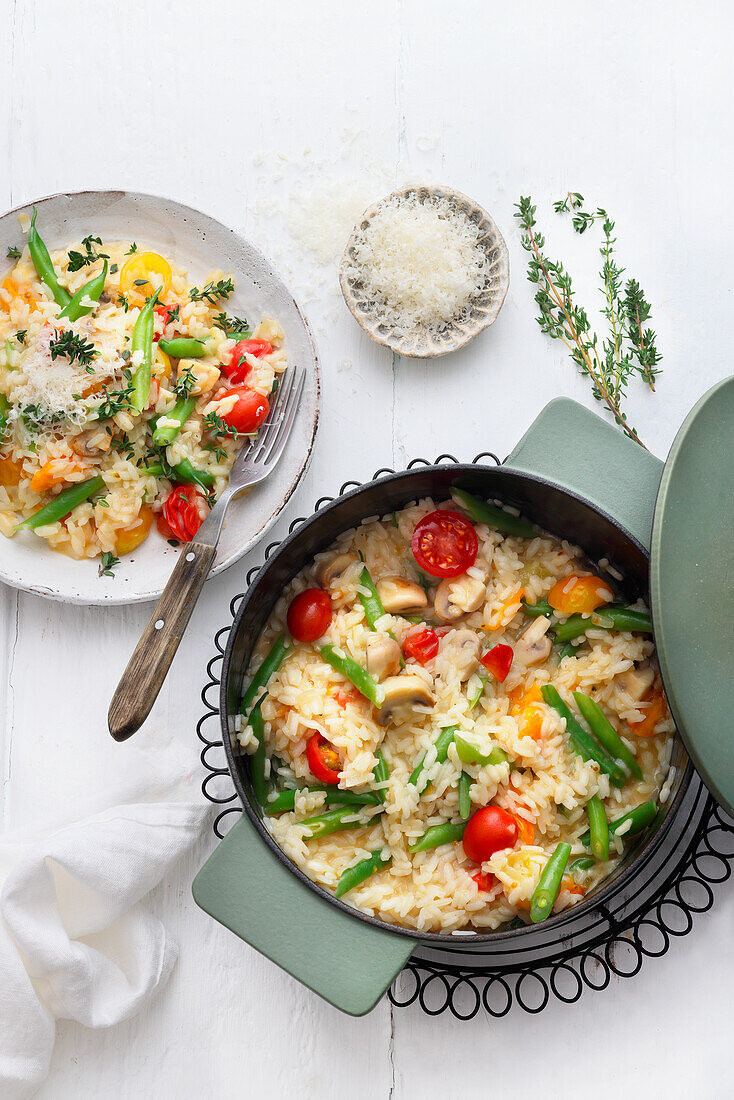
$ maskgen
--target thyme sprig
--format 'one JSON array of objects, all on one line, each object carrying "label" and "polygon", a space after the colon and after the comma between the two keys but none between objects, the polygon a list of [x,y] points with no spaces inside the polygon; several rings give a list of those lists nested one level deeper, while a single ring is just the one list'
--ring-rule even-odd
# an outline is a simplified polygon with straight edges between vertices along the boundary
[{"label": "thyme sprig", "polygon": [[591,326],[586,310],[577,302],[571,276],[560,261],[551,260],[545,253],[545,237],[537,230],[536,209],[530,197],[521,197],[515,215],[524,231],[520,242],[529,254],[527,278],[537,286],[535,301],[539,309],[538,323],[545,334],[564,343],[579,371],[590,379],[594,398],[606,405],[616,423],[631,439],[644,446],[636,430],[629,424],[623,403],[630,378],[636,373],[654,390],[654,377],[659,373],[655,368],[661,357],[657,351],[654,331],[642,328],[650,313],[650,308],[638,283],[631,278],[623,285],[624,269],[617,264],[615,256],[615,224],[601,206],[592,212],[583,210],[583,198],[579,193],[570,192],[553,206],[557,213],[571,213],[574,230],[581,235],[597,221],[602,221],[601,277],[604,300],[602,312],[608,323],[608,334],[602,342]]},{"label": "thyme sprig", "polygon": [[95,349],[94,344],[82,335],[69,330],[60,331],[54,328],[54,336],[48,344],[52,361],[61,356],[67,359],[72,363],[78,362],[80,366],[88,366],[99,353]]},{"label": "thyme sprig", "polygon": [[102,244],[101,238],[92,236],[86,236],[81,243],[85,250],[84,254],[76,250],[71,250],[68,255],[68,271],[75,272],[99,259],[105,258],[109,258],[109,254],[104,253],[98,250],[95,245],[101,248]]},{"label": "thyme sprig", "polygon": [[191,301],[199,301],[204,300],[215,306],[220,299],[228,299],[233,293],[235,288],[233,280],[229,278],[215,283],[211,281],[206,284],[200,289],[194,286],[189,290],[189,296]]}]

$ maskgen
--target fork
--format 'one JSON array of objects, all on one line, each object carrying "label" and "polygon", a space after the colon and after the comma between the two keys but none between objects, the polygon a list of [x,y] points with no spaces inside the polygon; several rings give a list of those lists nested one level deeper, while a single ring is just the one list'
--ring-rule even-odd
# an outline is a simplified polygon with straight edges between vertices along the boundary
[{"label": "fork", "polygon": [[305,380],[305,369],[287,371],[266,419],[250,446],[240,451],[230,473],[228,484],[192,541],[186,544],[114,693],[108,712],[109,731],[116,741],[125,741],[138,730],[149,714],[167,674],[213,562],[227,509],[231,501],[245,490],[263,481],[273,469],[281,456],[293,427]]}]

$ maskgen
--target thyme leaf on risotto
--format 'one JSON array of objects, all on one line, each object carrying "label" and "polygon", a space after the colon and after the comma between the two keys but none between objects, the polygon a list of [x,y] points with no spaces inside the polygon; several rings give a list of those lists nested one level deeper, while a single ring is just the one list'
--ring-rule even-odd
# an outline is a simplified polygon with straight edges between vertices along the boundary
[{"label": "thyme leaf on risotto", "polygon": [[128,255],[134,254],[138,249],[136,242],[132,242],[129,248],[125,254]]},{"label": "thyme leaf on risotto", "polygon": [[15,246],[10,245],[7,249],[6,255],[8,259],[19,259],[21,256],[21,249]]},{"label": "thyme leaf on risotto", "polygon": [[174,386],[175,392],[182,398],[188,397],[196,383],[196,378],[193,369],[190,365],[183,372],[178,374]]},{"label": "thyme leaf on risotto", "polygon": [[216,283],[210,281],[201,289],[194,287],[191,288],[189,295],[191,301],[198,301],[205,300],[214,305],[221,299],[228,299],[235,290],[233,279],[227,279],[221,280]]},{"label": "thyme leaf on risotto", "polygon": [[126,314],[129,310],[129,302],[127,298],[124,294],[119,294],[117,300],[116,304],[122,308]]},{"label": "thyme leaf on risotto", "polygon": [[239,434],[238,430],[226,423],[218,413],[213,411],[203,417],[203,423],[209,432],[215,436],[223,436],[230,435],[233,439],[237,439]]},{"label": "thyme leaf on risotto", "polygon": [[52,360],[63,356],[71,363],[77,361],[82,367],[90,364],[97,355],[94,345],[83,336],[68,330],[61,332],[54,328],[55,339],[50,340],[49,347]]},{"label": "thyme leaf on risotto", "polygon": [[99,577],[105,576],[114,578],[114,570],[121,560],[111,552],[102,552],[98,572]]},{"label": "thyme leaf on risotto", "polygon": [[75,272],[99,259],[109,258],[109,254],[97,250],[92,246],[97,245],[101,247],[102,241],[100,237],[86,236],[81,243],[85,250],[83,254],[74,250],[69,251],[68,271]]},{"label": "thyme leaf on risotto", "polygon": [[579,371],[590,379],[594,398],[605,405],[616,423],[632,440],[644,446],[637,432],[628,422],[623,403],[630,378],[637,374],[654,390],[654,377],[659,373],[655,368],[661,357],[656,349],[654,332],[642,328],[650,313],[650,307],[636,281],[630,278],[622,289],[623,270],[615,260],[615,224],[600,206],[592,213],[582,210],[583,196],[570,191],[567,196],[554,205],[557,213],[571,213],[575,231],[582,234],[597,221],[601,221],[603,238],[600,250],[603,262],[600,274],[604,303],[601,311],[607,322],[607,336],[602,342],[592,328],[586,310],[577,302],[571,277],[561,262],[550,259],[545,252],[545,237],[537,230],[536,209],[529,196],[519,198],[515,215],[523,231],[520,243],[529,254],[527,279],[537,286],[535,301],[539,309],[538,324],[545,334],[564,343]]},{"label": "thyme leaf on risotto", "polygon": [[25,341],[27,334],[27,330],[20,330],[15,334],[15,338],[18,343],[22,345]]},{"label": "thyme leaf on risotto", "polygon": [[247,338],[252,334],[247,320],[235,316],[229,315],[225,312],[221,312],[213,318],[214,326],[220,328],[228,338],[239,340]]}]

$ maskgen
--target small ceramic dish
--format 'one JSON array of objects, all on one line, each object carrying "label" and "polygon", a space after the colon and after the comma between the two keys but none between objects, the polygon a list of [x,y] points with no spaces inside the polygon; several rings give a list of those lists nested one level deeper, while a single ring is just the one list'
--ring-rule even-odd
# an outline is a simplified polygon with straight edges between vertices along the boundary
[{"label": "small ceramic dish", "polygon": [[[455,351],[464,346],[497,319],[509,286],[509,258],[507,246],[495,222],[487,212],[461,192],[441,186],[414,185],[398,189],[366,210],[348,242],[340,264],[340,285],[346,304],[361,327],[374,341],[404,356],[414,358],[433,358]],[[378,305],[366,295],[364,286],[350,273],[355,257],[356,235],[365,229],[381,205],[393,198],[416,195],[420,201],[433,198],[445,199],[478,226],[481,235],[479,242],[488,259],[489,273],[484,290],[473,300],[467,317],[448,323],[443,329],[433,331],[422,327],[406,333],[397,331],[387,323]]]},{"label": "small ceramic dish", "polygon": [[[172,258],[196,283],[216,268],[232,273],[237,288],[227,304],[228,312],[257,320],[266,315],[275,318],[283,328],[289,363],[306,369],[306,383],[293,431],[282,458],[270,476],[229,510],[210,577],[218,574],[251,549],[277,519],[309,465],[318,422],[320,389],[317,353],[308,324],[293,297],[268,260],[236,232],[206,214],[166,198],[127,191],[92,191],[50,196],[18,207],[0,217],[0,280],[14,261],[3,261],[8,247],[22,240],[17,216],[37,208],[45,242],[53,251],[92,233],[106,241],[135,240]],[[124,604],[157,599],[165,586],[181,550],[166,543],[155,530],[137,550],[123,557],[113,577],[99,576],[99,558],[78,561],[53,551],[29,531],[8,540],[0,535],[0,582],[49,598],[80,604]]]}]

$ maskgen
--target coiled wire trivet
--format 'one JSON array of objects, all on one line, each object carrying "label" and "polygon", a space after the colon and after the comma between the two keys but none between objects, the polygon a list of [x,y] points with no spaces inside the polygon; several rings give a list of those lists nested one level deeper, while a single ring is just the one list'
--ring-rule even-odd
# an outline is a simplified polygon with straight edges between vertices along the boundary
[{"label": "coiled wire trivet", "polygon": [[[523,944],[524,936],[512,937],[507,944],[472,944],[470,936],[456,936],[456,947],[447,948],[418,943],[410,960],[387,994],[397,1008],[417,1003],[429,1015],[439,1015],[448,1009],[459,1020],[473,1019],[483,1007],[492,1017],[506,1016],[515,1001],[527,1013],[541,1013],[552,996],[568,1004],[577,1001],[585,988],[604,990],[613,975],[632,978],[640,971],[644,958],[664,956],[674,938],[687,935],[693,929],[694,915],[707,912],[714,904],[713,886],[729,879],[734,858],[734,821],[717,804],[696,773],[661,846],[627,886],[602,905],[565,924],[561,939],[552,926],[534,928],[531,947]],[[207,664],[208,681],[200,694],[207,711],[197,723],[197,735],[204,745],[200,758],[207,773],[201,787],[208,801],[225,807],[214,820],[214,834],[223,839],[222,825],[228,817],[242,812],[240,805],[230,806],[238,799],[223,754],[218,711],[219,680],[216,667],[224,655],[231,622],[215,634],[216,655]],[[417,458],[407,466],[458,463],[452,455],[443,454],[433,463]],[[243,594],[237,594],[229,604],[233,620]],[[499,465],[499,458],[485,451],[472,461],[488,459]],[[315,505],[316,512],[336,498],[322,497]],[[265,548],[265,560],[280,546],[276,541]],[[341,487],[339,495],[361,484],[352,480]],[[255,566],[246,574],[248,586],[261,567]],[[218,767],[207,758],[219,750],[221,763]],[[290,524],[289,534],[306,521],[300,517]],[[395,472],[383,467],[372,480]]]}]

